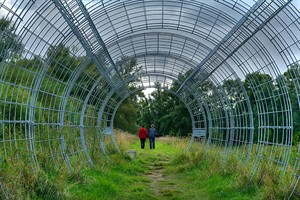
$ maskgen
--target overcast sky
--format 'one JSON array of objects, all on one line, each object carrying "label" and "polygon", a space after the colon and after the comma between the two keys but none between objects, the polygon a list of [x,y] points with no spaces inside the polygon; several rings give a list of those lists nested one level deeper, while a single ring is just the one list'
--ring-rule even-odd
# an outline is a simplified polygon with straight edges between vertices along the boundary
[{"label": "overcast sky", "polygon": [[[45,1],[37,0],[39,1],[35,1],[35,3],[28,12],[25,16],[19,28],[19,30],[21,30],[23,25],[28,22],[29,19],[33,14]],[[0,0],[0,6],[4,4],[9,10],[14,4],[16,8],[16,5],[26,6],[28,2],[33,2],[28,0],[24,1],[16,0]],[[209,5],[216,7],[223,10],[224,11],[226,11],[226,7],[220,5],[220,3],[210,0],[205,0],[203,1]],[[270,47],[269,50],[270,50],[271,54],[276,55],[276,50],[275,50],[273,45],[269,43],[270,44],[265,44]],[[1,9],[0,7],[0,15],[5,16],[9,13],[8,12],[3,6]],[[300,0],[293,0],[292,2],[297,8],[300,12]],[[243,2],[245,2],[251,6],[254,4],[254,0],[247,0]],[[279,60],[278,65],[279,67],[284,65]],[[237,13],[230,13],[232,16],[237,17]],[[47,34],[51,35],[55,34],[55,31],[51,32]],[[299,54],[295,56],[300,60],[300,56]],[[22,9],[19,9],[19,10],[18,14],[21,14]],[[43,29],[43,25],[40,25],[42,26],[36,28],[38,28]],[[30,45],[31,44],[26,44],[28,49]],[[287,70],[283,67],[283,71]],[[84,3],[88,2],[90,1],[84,1]],[[268,40],[264,42],[268,43]],[[274,56],[275,58],[278,56]],[[55,15],[55,13],[52,14]],[[296,35],[297,37],[297,32]]]}]

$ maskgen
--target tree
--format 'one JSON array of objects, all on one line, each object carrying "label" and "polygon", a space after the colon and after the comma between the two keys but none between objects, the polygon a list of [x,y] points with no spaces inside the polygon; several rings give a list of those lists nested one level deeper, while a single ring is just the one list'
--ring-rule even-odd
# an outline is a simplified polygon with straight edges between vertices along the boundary
[{"label": "tree", "polygon": [[159,133],[159,135],[167,135],[186,136],[187,134],[192,132],[192,128],[191,121],[189,113],[187,109],[181,100],[173,95],[172,95],[167,91],[163,90],[160,83],[155,83],[155,88],[156,90],[151,93],[150,98],[143,99],[140,103],[141,106],[139,108],[140,112],[139,122],[145,124],[146,127],[150,127],[151,124],[155,124],[155,126]]},{"label": "tree", "polygon": [[283,74],[286,84],[288,88],[292,109],[294,135],[293,138],[293,143],[297,145],[300,141],[300,119],[299,104],[300,100],[298,95],[300,92],[300,88],[296,86],[299,85],[300,79],[300,66],[298,63],[294,63],[296,64],[291,65],[289,69],[285,72]]},{"label": "tree", "polygon": [[136,93],[129,96],[119,107],[115,117],[114,123],[114,127],[129,132],[133,134],[137,133],[139,127],[138,120],[139,115],[138,110],[139,105],[138,98],[140,97],[144,97],[143,93],[140,91]]},{"label": "tree", "polygon": [[21,49],[22,49],[24,45],[20,42],[20,38],[15,33],[15,29],[13,25],[12,21],[9,20],[2,17],[0,20],[0,62],[4,61],[3,60],[3,59],[10,60],[14,60],[20,56],[19,53]]},{"label": "tree", "polygon": [[[118,110],[115,117],[114,123],[114,127],[117,128],[127,131],[133,134],[137,132],[139,125],[137,124],[138,122],[138,108],[137,110],[138,106],[139,108],[138,99],[145,97],[141,91],[129,96],[125,101],[123,101]],[[120,61],[116,62],[117,67],[121,76],[121,77],[125,80],[131,77],[129,76],[134,76],[137,71],[141,67],[138,67],[136,59],[129,59],[126,57],[122,57]],[[128,86],[130,90],[134,90],[136,88],[133,86],[129,86],[128,82]]]},{"label": "tree", "polygon": [[235,103],[244,99],[244,96],[242,91],[241,88],[240,80],[238,79],[234,80],[227,80],[223,83],[222,87],[224,90],[225,94],[226,94],[229,101],[229,102],[234,104]]},{"label": "tree", "polygon": [[62,81],[68,81],[71,76],[73,72],[79,64],[80,62],[79,63],[80,60],[70,54],[70,47],[66,47],[62,44],[57,45],[59,46],[54,46],[49,48],[47,52],[47,59],[50,63],[49,62],[50,65],[48,69],[48,73],[52,76]]}]

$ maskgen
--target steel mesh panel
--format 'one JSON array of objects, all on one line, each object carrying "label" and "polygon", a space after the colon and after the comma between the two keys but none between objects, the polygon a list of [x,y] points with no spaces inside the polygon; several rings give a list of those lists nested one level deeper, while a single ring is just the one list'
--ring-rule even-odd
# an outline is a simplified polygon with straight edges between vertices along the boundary
[{"label": "steel mesh panel", "polygon": [[[0,14],[10,25],[1,24],[0,31],[0,138],[1,159],[12,160],[27,160],[37,171],[45,157],[56,164],[64,162],[69,169],[79,162],[92,164],[93,156],[102,156],[98,152],[108,153],[111,147],[118,149],[113,133],[113,122],[116,112],[122,101],[136,91],[152,87],[157,83],[184,102],[190,114],[194,130],[205,130],[203,147],[228,157],[234,155],[242,162],[251,165],[253,176],[264,161],[275,165],[283,172],[292,168],[295,174],[291,186],[296,194],[299,190],[299,159],[294,163],[289,163],[293,139],[294,114],[298,114],[299,110],[292,110],[292,105],[299,104],[300,16],[299,2],[280,0],[276,1],[264,0],[253,1],[233,0],[220,1],[162,0],[85,1],[73,0],[48,0],[41,2],[27,0],[9,1],[1,0],[0,5]],[[140,69],[130,74],[122,74],[118,62],[122,58],[128,60],[135,58]],[[248,162],[249,157],[255,158],[253,162]],[[180,77],[188,73],[187,77]],[[135,85],[135,89],[128,88]],[[191,141],[190,148],[194,145]]]}]

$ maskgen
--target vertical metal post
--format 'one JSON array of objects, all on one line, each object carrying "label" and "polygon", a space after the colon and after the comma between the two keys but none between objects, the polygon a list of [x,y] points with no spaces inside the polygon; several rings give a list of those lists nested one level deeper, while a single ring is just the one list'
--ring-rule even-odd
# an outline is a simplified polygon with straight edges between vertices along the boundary
[{"label": "vertical metal post", "polygon": [[80,137],[83,150],[85,153],[87,160],[91,166],[94,166],[92,161],[88,153],[88,151],[86,147],[84,136],[84,120],[85,112],[87,105],[88,101],[92,94],[98,84],[102,79],[102,77],[99,77],[94,83],[92,87],[86,97],[84,103],[82,107],[80,118]]}]

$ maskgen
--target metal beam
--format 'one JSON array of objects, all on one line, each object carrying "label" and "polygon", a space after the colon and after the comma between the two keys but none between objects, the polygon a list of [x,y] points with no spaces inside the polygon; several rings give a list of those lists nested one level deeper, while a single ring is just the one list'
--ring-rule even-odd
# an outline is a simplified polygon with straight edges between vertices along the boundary
[{"label": "metal beam", "polygon": [[[202,78],[199,83],[203,82],[229,58],[247,42],[254,37],[256,33],[260,30],[275,16],[286,6],[292,1],[288,0],[283,3],[276,1],[266,2],[266,0],[259,0],[254,4],[232,29],[220,42],[199,64],[188,77],[179,88],[175,93],[179,93],[187,82],[194,78],[197,73],[201,70],[203,71],[205,75]],[[266,7],[273,5],[277,8],[272,12],[268,9],[258,9],[267,3]],[[267,16],[265,20],[257,19],[257,16]],[[218,54],[227,56],[224,58],[217,56]],[[245,38],[241,41],[237,40],[237,38]]]},{"label": "metal beam", "polygon": [[[124,81],[119,73],[117,68],[108,51],[105,44],[97,30],[91,18],[81,0],[76,0],[71,3],[63,0],[52,0],[54,4],[62,15],[70,27],[73,32],[80,42],[87,53],[87,56],[93,60],[101,74],[106,80],[110,86],[116,90],[123,85],[126,85]],[[116,85],[106,73],[106,69],[103,62],[96,54],[100,52],[103,52],[106,58],[113,67],[115,71],[117,76],[117,80],[121,82],[120,84]],[[88,30],[88,36],[86,30]]]},{"label": "metal beam", "polygon": [[101,106],[98,112],[97,122],[97,126],[98,128],[97,133],[99,141],[99,144],[102,151],[105,155],[107,154],[102,138],[102,128],[106,128],[104,127],[102,127],[102,118],[106,105],[107,107],[108,102],[111,98],[115,92],[114,90],[111,90],[106,96],[102,103],[101,102]]}]

